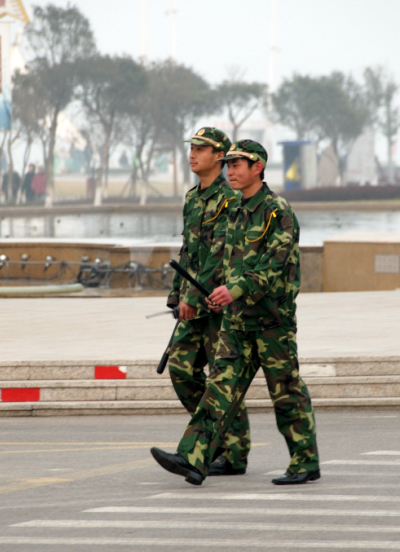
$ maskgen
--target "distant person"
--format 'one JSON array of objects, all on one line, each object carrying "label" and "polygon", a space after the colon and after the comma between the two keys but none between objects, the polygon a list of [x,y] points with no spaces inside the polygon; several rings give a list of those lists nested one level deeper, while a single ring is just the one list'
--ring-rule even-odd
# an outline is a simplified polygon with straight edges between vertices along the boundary
[{"label": "distant person", "polygon": [[36,167],[32,162],[28,167],[28,171],[25,175],[23,180],[22,189],[22,193],[25,197],[26,203],[31,203],[34,199],[35,193],[32,187],[32,183],[34,175],[35,175]]},{"label": "distant person", "polygon": [[32,183],[32,189],[34,193],[34,199],[40,201],[44,201],[46,193],[46,175],[42,166],[38,166],[38,172],[33,176]]},{"label": "distant person", "polygon": [[119,164],[121,168],[127,168],[129,165],[129,163],[126,151],[124,150],[121,155],[119,159]]},{"label": "distant person", "polygon": [[91,146],[87,144],[84,150],[84,154],[85,170],[87,174],[89,174],[91,170],[91,166],[93,154],[93,150]]},{"label": "distant person", "polygon": [[10,188],[9,181],[10,167],[9,165],[7,172],[3,175],[2,188],[4,195],[5,199],[5,203],[8,203],[11,194],[12,200],[14,204],[16,201],[21,182],[20,176],[17,171],[12,170],[11,186]]}]

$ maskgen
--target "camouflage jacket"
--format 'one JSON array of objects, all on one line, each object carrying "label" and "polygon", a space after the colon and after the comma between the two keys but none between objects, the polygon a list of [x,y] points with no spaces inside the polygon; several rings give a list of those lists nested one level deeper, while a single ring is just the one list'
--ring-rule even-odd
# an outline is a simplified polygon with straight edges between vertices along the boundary
[{"label": "camouflage jacket", "polygon": [[241,203],[237,208],[232,209],[227,230],[224,263],[226,285],[235,301],[224,309],[224,326],[238,329],[251,330],[285,324],[291,327],[296,325],[296,309],[295,300],[300,287],[299,236],[299,227],[297,219],[287,201],[271,192],[265,183],[262,188],[245,204]]},{"label": "camouflage jacket", "polygon": [[[234,204],[240,204],[241,194],[231,188],[221,174],[204,192],[200,193],[200,185],[195,186],[187,193],[183,213],[184,224],[183,237],[183,243],[180,253],[180,264],[210,292],[224,283],[223,259],[225,243],[225,235],[228,219],[228,215]],[[174,278],[172,290],[169,295],[167,305],[171,307],[178,305],[180,300],[198,309],[197,317],[210,316],[210,311],[206,306],[204,298],[196,288],[176,274]]]}]

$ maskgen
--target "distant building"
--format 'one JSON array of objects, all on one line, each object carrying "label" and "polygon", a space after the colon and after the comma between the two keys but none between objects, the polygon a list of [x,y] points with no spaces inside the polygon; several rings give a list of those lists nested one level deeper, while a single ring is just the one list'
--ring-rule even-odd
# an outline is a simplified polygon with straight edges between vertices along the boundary
[{"label": "distant building", "polygon": [[368,130],[361,134],[357,139],[353,145],[347,157],[345,176],[345,184],[354,183],[362,185],[367,183],[376,184],[378,180],[375,159],[375,153],[374,134],[372,130]]},{"label": "distant building", "polygon": [[317,173],[317,187],[328,187],[335,186],[340,184],[340,175],[338,165],[338,159],[332,145],[331,145],[323,150],[318,164]]}]

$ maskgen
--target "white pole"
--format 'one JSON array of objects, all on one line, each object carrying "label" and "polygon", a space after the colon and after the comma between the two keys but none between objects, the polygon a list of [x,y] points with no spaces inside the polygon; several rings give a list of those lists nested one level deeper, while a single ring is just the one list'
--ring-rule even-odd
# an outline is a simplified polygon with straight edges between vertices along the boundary
[{"label": "white pole", "polygon": [[141,57],[144,62],[146,60],[147,52],[147,32],[146,9],[146,0],[141,0]]},{"label": "white pole", "polygon": [[178,0],[174,0],[174,2],[173,9],[165,11],[165,15],[172,15],[172,49],[171,54],[172,60],[176,62],[177,60],[177,38],[178,16]]},{"label": "white pole", "polygon": [[270,30],[269,51],[268,81],[269,91],[272,94],[275,90],[275,57],[277,48],[276,45],[276,0],[271,0]]}]

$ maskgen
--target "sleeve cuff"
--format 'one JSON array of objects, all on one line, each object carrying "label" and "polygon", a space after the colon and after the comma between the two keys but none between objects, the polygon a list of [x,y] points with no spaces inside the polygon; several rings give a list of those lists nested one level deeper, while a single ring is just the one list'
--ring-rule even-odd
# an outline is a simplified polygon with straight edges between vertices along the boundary
[{"label": "sleeve cuff", "polygon": [[171,295],[173,296],[169,296],[167,300],[167,307],[172,308],[179,305],[179,295]]},{"label": "sleeve cuff", "polygon": [[233,298],[235,300],[239,299],[244,293],[244,289],[245,283],[243,278],[241,278],[236,281],[232,283],[227,283],[226,286],[229,292]]}]

